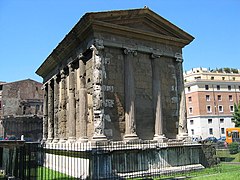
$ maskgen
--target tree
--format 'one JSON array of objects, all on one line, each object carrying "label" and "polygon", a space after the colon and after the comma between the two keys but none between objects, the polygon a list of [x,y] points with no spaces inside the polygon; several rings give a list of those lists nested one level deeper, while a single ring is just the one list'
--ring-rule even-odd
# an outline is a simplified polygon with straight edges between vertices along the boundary
[{"label": "tree", "polygon": [[234,109],[232,121],[235,123],[235,127],[240,127],[240,103],[237,104],[239,105],[235,104],[234,105]]}]

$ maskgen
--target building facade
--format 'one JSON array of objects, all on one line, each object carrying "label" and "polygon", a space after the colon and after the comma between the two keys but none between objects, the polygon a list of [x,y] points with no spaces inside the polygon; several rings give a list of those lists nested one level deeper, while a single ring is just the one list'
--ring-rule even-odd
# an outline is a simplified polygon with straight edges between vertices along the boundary
[{"label": "building facade", "polygon": [[53,51],[38,69],[36,73],[43,78],[44,88],[44,105],[43,138],[48,142],[73,142],[111,140],[116,141],[127,140],[160,140],[182,138],[187,137],[185,97],[184,90],[182,67],[182,48],[192,41],[193,37],[149,9],[140,9],[90,13],[85,14]]},{"label": "building facade", "polygon": [[42,136],[42,129],[43,107],[43,98],[42,83],[40,83],[30,79],[25,79],[27,80],[22,80],[9,83],[2,84],[1,101],[1,115],[2,113],[1,120],[1,132],[0,136],[3,138],[15,137],[16,139],[20,139],[21,135],[24,135],[25,137],[35,141],[37,140],[41,140]]},{"label": "building facade", "polygon": [[240,75],[239,70],[226,68],[211,71],[206,68],[193,68],[193,69],[184,73],[185,88],[187,109],[187,118],[188,130],[189,136],[198,137],[204,139],[208,137],[214,137],[219,138],[225,136],[226,128],[234,127],[234,123],[230,120],[233,116],[234,108],[234,103],[238,103],[240,99]]}]

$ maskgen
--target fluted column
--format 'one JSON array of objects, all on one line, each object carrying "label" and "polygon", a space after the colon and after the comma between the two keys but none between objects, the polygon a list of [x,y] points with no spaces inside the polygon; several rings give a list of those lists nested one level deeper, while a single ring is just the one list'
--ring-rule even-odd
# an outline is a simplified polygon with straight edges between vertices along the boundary
[{"label": "fluted column", "polygon": [[162,105],[161,86],[161,79],[160,75],[159,66],[160,56],[158,56],[153,54],[151,55],[152,61],[152,81],[153,99],[154,116],[155,120],[155,131],[154,138],[152,139],[163,142],[166,138],[164,134],[163,133],[163,122]]},{"label": "fluted column", "polygon": [[124,140],[134,140],[138,139],[138,137],[136,133],[135,111],[135,97],[134,82],[133,63],[133,59],[137,54],[137,52],[132,50],[126,49],[124,49],[124,83],[125,95],[124,93],[125,99],[125,131]]},{"label": "fluted column", "polygon": [[94,141],[99,141],[106,140],[106,136],[104,134],[104,109],[103,105],[104,99],[102,88],[103,82],[103,61],[101,51],[104,47],[103,46],[96,48],[96,46],[92,45],[91,48],[92,52],[93,64],[93,75],[92,79],[93,83],[93,113],[94,129],[94,133],[92,139]]},{"label": "fluted column", "polygon": [[59,140],[59,116],[58,118],[59,114],[59,79],[57,75],[56,74],[53,78],[54,82],[54,136],[53,143],[57,143]]},{"label": "fluted column", "polygon": [[80,81],[79,94],[79,134],[80,132],[78,141],[83,142],[81,141],[86,141],[88,140],[87,135],[87,97],[86,80],[86,66],[83,60],[81,59],[80,58],[79,63],[80,74],[79,77]]},{"label": "fluted column", "polygon": [[68,66],[69,70],[69,87],[69,119],[69,134],[68,141],[71,142],[75,141],[76,139],[76,109],[75,92],[75,82],[74,69],[73,64],[69,64]]},{"label": "fluted column", "polygon": [[54,100],[54,95],[53,82],[51,79],[48,83],[48,137],[47,141],[50,142],[52,142],[54,133],[54,123],[53,125],[54,117],[54,110],[53,106]]},{"label": "fluted column", "polygon": [[176,59],[178,72],[179,72],[178,82],[178,86],[179,100],[180,101],[179,108],[179,118],[178,129],[178,133],[177,138],[180,139],[184,139],[188,137],[187,126],[187,118],[186,107],[186,103],[184,87],[183,75],[182,64],[183,61],[182,54],[178,53],[176,53],[175,57]]},{"label": "fluted column", "polygon": [[43,110],[43,141],[45,142],[47,140],[48,136],[48,88],[47,84],[44,84],[43,87],[44,91],[44,95]]},{"label": "fluted column", "polygon": [[59,117],[59,135],[60,139],[59,141],[60,143],[64,143],[66,140],[66,75],[64,70],[63,68],[60,72],[61,79],[60,84],[60,89],[59,95],[60,93],[59,110],[60,108]]}]

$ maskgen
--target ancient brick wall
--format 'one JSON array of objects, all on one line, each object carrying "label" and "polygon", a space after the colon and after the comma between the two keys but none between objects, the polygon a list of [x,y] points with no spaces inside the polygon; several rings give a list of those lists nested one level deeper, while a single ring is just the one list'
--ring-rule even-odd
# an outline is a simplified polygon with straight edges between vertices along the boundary
[{"label": "ancient brick wall", "polygon": [[42,84],[32,80],[22,80],[24,81],[20,81],[9,83],[4,84],[3,87],[2,96],[4,108],[4,115],[12,115],[33,114],[38,114],[42,115],[43,92],[41,89]]}]

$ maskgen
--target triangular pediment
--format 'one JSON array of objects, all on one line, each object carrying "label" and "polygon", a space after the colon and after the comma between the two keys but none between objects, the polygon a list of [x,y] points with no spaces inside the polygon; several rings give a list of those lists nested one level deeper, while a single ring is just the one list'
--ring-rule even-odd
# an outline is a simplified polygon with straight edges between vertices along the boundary
[{"label": "triangular pediment", "polygon": [[146,32],[155,33],[159,35],[167,36],[172,38],[176,38],[189,41],[190,43],[193,39],[193,37],[176,26],[167,20],[147,8],[142,8],[144,9],[125,10],[115,11],[104,12],[94,13],[85,14],[93,21],[103,22],[105,23],[117,25],[120,27],[126,27],[131,28],[138,31]]},{"label": "triangular pediment", "polygon": [[46,79],[49,72],[53,70],[58,64],[61,60],[68,58],[69,54],[71,54],[73,49],[79,46],[80,43],[85,43],[85,40],[89,40],[88,37],[95,38],[99,38],[99,36],[106,35],[112,35],[125,38],[141,40],[143,42],[149,41],[177,47],[182,48],[191,42],[194,38],[189,34],[154,12],[147,8],[142,9],[122,10],[113,11],[99,12],[86,13],[78,22],[47,58],[45,61],[37,71],[37,73]]}]

